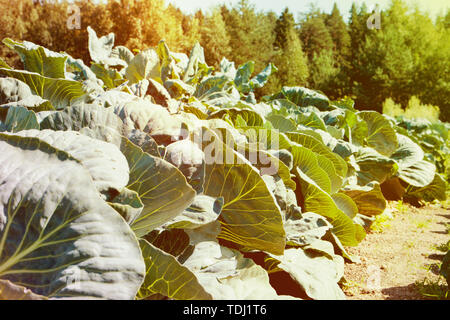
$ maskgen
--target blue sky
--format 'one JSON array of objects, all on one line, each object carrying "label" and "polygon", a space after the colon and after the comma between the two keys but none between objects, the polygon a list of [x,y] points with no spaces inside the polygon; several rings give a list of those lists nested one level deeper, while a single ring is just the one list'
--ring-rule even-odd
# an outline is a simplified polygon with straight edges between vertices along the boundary
[{"label": "blue sky", "polygon": [[[300,12],[304,12],[308,10],[311,2],[326,12],[330,12],[335,1],[331,0],[317,0],[313,1],[309,0],[250,0],[258,10],[271,10],[279,14],[280,14],[285,7],[289,7],[290,11],[296,15]],[[207,10],[210,8],[223,3],[230,5],[236,4],[239,0],[166,0],[166,3],[171,3],[178,7],[187,13],[192,13],[199,9]],[[406,2],[412,4],[417,3],[422,11],[427,11],[434,17],[445,10],[450,7],[450,1],[446,0],[406,0]],[[390,2],[390,0],[335,0],[342,14],[346,17],[350,9],[352,2],[360,3],[365,2],[369,10],[374,9],[377,3],[381,9],[385,8]]]}]

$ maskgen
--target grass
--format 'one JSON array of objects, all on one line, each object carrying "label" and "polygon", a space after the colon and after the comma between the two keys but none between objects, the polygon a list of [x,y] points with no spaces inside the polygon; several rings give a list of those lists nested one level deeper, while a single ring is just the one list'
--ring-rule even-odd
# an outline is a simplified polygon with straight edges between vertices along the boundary
[{"label": "grass", "polygon": [[[432,278],[427,277],[422,280],[415,282],[415,286],[419,293],[425,298],[436,300],[450,300],[450,293],[449,288],[443,276],[439,275],[439,271],[441,268],[441,262],[423,266],[430,274]],[[432,248],[434,250],[445,253],[450,250],[450,239],[447,243],[443,243]],[[450,234],[449,224],[446,224],[447,233]]]},{"label": "grass", "polygon": [[440,278],[434,279],[425,278],[422,280],[415,282],[415,286],[418,291],[423,297],[428,298],[434,300],[450,300],[450,292],[445,282],[441,276]]},{"label": "grass", "polygon": [[399,214],[403,214],[407,212],[407,208],[404,204],[402,200],[401,200],[397,202],[396,207],[396,208],[399,213]]},{"label": "grass", "polygon": [[370,227],[370,230],[375,233],[381,233],[386,229],[391,228],[391,222],[393,219],[394,218],[390,216],[387,214],[383,213],[375,217],[375,220]]},{"label": "grass", "polygon": [[341,288],[347,295],[352,295],[350,296],[356,295],[358,294],[361,288],[363,288],[363,284],[355,281],[349,280],[345,278],[343,278],[341,282],[339,284]]},{"label": "grass", "polygon": [[361,278],[359,281],[354,281],[343,278],[339,283],[339,284],[341,288],[345,293],[347,295],[351,296],[366,292],[366,293],[372,291],[373,289],[368,288],[367,284],[368,280],[368,279]]},{"label": "grass", "polygon": [[440,110],[437,106],[422,104],[420,100],[416,97],[412,96],[409,101],[405,109],[403,109],[401,105],[397,104],[390,98],[386,99],[383,105],[383,114],[385,114],[393,117],[402,116],[409,119],[426,119],[432,122],[437,121],[439,118]]},{"label": "grass", "polygon": [[433,249],[434,249],[441,252],[445,253],[450,250],[450,240],[446,243],[444,243],[433,247]]},{"label": "grass", "polygon": [[422,220],[418,220],[412,219],[411,221],[415,226],[417,230],[421,230],[422,228],[422,231],[429,228],[430,225],[432,221],[432,219]]},{"label": "grass", "polygon": [[446,223],[445,226],[447,234],[450,235],[450,223]]}]

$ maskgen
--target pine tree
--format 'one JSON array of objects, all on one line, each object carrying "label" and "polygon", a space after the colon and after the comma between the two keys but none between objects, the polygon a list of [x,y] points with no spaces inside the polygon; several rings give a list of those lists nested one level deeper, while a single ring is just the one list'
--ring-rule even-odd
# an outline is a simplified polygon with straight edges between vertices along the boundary
[{"label": "pine tree", "polygon": [[219,64],[223,57],[229,58],[231,52],[230,43],[230,38],[226,29],[226,26],[221,13],[220,9],[214,9],[210,15],[205,18],[201,27],[201,44],[205,50],[205,59],[208,64],[218,68]]},{"label": "pine tree", "polygon": [[308,70],[307,59],[303,51],[301,41],[295,28],[295,21],[293,16],[286,7],[276,22],[274,46],[277,50],[273,60],[279,71],[272,76],[265,90],[274,92],[278,90],[283,86],[299,86],[306,85],[308,76]]},{"label": "pine tree", "polygon": [[[319,88],[327,94],[331,99],[337,99],[351,94],[351,88],[350,79],[347,71],[349,70],[351,55],[351,40],[348,28],[335,2],[331,14],[324,14],[325,23],[328,29],[333,42],[333,50],[332,59],[330,59],[330,53],[326,52],[323,52],[312,61],[313,67],[311,67],[324,77],[328,77],[329,78],[325,81],[316,80],[312,82],[317,84]],[[312,71],[312,75],[316,72]],[[321,79],[317,75],[316,78]]]},{"label": "pine tree", "polygon": [[334,50],[337,64],[340,66],[346,64],[348,60],[350,54],[351,40],[347,27],[339,10],[335,2],[331,14],[327,16],[325,22],[334,45]]},{"label": "pine tree", "polygon": [[329,51],[333,49],[333,41],[324,21],[323,16],[320,12],[317,11],[309,13],[306,17],[301,23],[301,27],[299,32],[304,48],[304,50],[307,55],[310,62],[314,56],[314,54],[319,55],[323,49],[324,50]]},{"label": "pine tree", "polygon": [[277,19],[274,31],[275,33],[275,40],[273,45],[276,51],[277,50],[282,49],[284,48],[287,41],[289,30],[293,28],[295,23],[292,14],[289,13],[289,9],[286,7],[281,15],[279,19]]},{"label": "pine tree", "polygon": [[350,10],[349,32],[351,40],[350,64],[346,68],[346,72],[345,72],[349,79],[349,88],[352,94],[352,97],[357,100],[360,95],[361,88],[360,87],[363,82],[367,81],[367,77],[364,76],[365,62],[362,61],[363,50],[363,46],[366,40],[366,35],[368,30],[366,24],[369,15],[364,4],[359,9],[355,3],[353,3]]},{"label": "pine tree", "polygon": [[241,0],[237,5],[230,10],[224,6],[220,7],[230,39],[231,54],[230,58],[238,65],[245,63],[251,60],[255,62],[255,72],[261,71],[271,59],[273,54],[273,49],[272,47],[274,38],[272,22],[271,18],[263,13],[255,11],[255,7],[250,4],[248,0]]}]

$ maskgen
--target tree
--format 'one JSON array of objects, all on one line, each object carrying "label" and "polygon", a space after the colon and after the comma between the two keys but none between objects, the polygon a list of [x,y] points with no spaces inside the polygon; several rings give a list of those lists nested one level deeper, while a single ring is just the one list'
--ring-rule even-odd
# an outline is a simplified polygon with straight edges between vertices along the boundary
[{"label": "tree", "polygon": [[350,54],[351,40],[347,27],[339,10],[335,2],[332,11],[330,15],[326,16],[325,23],[327,27],[333,43],[333,48],[336,61],[337,65],[340,66],[346,65]]},{"label": "tree", "polygon": [[[366,22],[370,15],[367,13],[367,9],[364,3],[359,9],[356,4],[353,3],[350,10],[349,32],[351,40],[351,45],[350,64],[344,68],[346,68],[346,74],[348,74],[352,96],[356,101],[359,107],[364,108],[364,102],[361,106],[359,99],[363,93],[361,91],[361,83],[367,83],[370,79],[371,75],[366,73],[366,62],[362,59],[364,52],[363,47],[366,41],[366,35],[369,30],[367,27]],[[366,107],[366,109],[370,109],[370,107]]]},{"label": "tree", "polygon": [[205,50],[205,59],[208,64],[214,66],[215,66],[217,69],[223,57],[227,57],[228,58],[231,52],[230,43],[230,37],[227,32],[225,23],[222,16],[220,9],[214,9],[209,16],[206,17],[201,27],[201,44]]},{"label": "tree", "polygon": [[427,15],[416,10],[412,15],[413,24],[410,27],[411,45],[415,48],[415,75],[413,80],[414,86],[414,94],[418,96],[423,103],[440,106],[440,117],[442,121],[450,122],[450,57],[448,53],[450,49],[450,10],[447,10],[446,19],[442,21],[438,18],[435,25]]},{"label": "tree", "polygon": [[333,50],[333,41],[323,18],[323,15],[318,11],[313,11],[307,15],[305,19],[301,22],[301,26],[299,32],[300,38],[303,44],[305,53],[307,54],[309,60],[311,61],[315,55],[319,55],[323,50],[328,51]]},{"label": "tree", "polygon": [[261,71],[271,59],[273,55],[273,44],[274,38],[272,21],[270,17],[261,12],[256,12],[254,6],[250,4],[248,0],[240,0],[237,5],[230,10],[225,6],[220,7],[230,39],[231,54],[230,59],[237,64],[242,64],[252,60],[255,62],[255,72]]},{"label": "tree", "polygon": [[273,45],[276,50],[283,49],[285,46],[288,39],[289,34],[290,30],[294,27],[295,23],[294,19],[288,8],[286,7],[280,17],[276,22],[274,30],[275,34],[275,39]]},{"label": "tree", "polygon": [[270,78],[265,90],[274,92],[278,90],[283,86],[299,86],[307,84],[308,70],[307,59],[303,51],[301,41],[295,28],[295,21],[293,16],[289,11],[287,7],[276,21],[275,32],[274,46],[277,50],[273,59],[274,63],[278,68],[278,72]]},{"label": "tree", "polygon": [[334,55],[332,51],[323,50],[319,54],[315,54],[310,62],[309,67],[310,71],[309,86],[313,89],[322,91],[326,94],[331,98],[337,98],[337,94],[332,94],[332,92],[337,91],[339,92],[339,88],[336,87],[337,83],[336,79],[340,70],[336,65]]},{"label": "tree", "polygon": [[[30,1],[24,0],[17,0],[12,6],[10,1],[6,0],[0,0],[0,35],[2,36],[2,40],[7,37],[15,39],[22,39],[26,36],[29,25],[39,19],[36,7]],[[0,49],[0,57],[3,59],[10,65],[18,68],[20,65],[20,60],[16,54],[5,46],[1,44]]]}]

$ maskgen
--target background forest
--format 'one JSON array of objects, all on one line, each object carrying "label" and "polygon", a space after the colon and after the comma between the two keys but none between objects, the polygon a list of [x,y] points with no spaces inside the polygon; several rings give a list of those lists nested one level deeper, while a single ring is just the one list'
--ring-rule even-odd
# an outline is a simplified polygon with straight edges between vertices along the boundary
[{"label": "background forest", "polygon": [[[349,21],[345,21],[337,5],[329,12],[324,12],[312,6],[308,12],[291,12],[287,9],[279,16],[273,12],[257,11],[249,0],[242,0],[234,7],[222,5],[206,13],[199,11],[193,15],[187,15],[163,0],[111,0],[104,3],[86,0],[66,1],[0,0],[0,38],[10,38],[20,41],[27,40],[57,51],[65,51],[74,57],[89,61],[87,26],[91,26],[100,35],[115,32],[115,45],[123,45],[138,50],[157,45],[160,39],[165,39],[171,51],[188,53],[197,40],[204,47],[207,63],[216,67],[224,56],[239,65],[253,59],[256,73],[260,71],[271,61],[279,68],[266,86],[257,93],[258,97],[277,90],[282,86],[299,85],[322,91],[333,100],[347,96],[353,98],[359,110],[371,109],[396,115],[405,112],[423,117],[428,115],[418,114],[414,110],[428,111],[431,118],[439,116],[442,121],[450,121],[450,11],[434,19],[402,0],[393,0],[388,8],[381,12],[381,28],[367,28],[367,21],[372,14],[365,5],[352,4]],[[81,9],[80,29],[67,29],[67,21],[73,12],[70,7],[73,3]],[[0,46],[0,56],[11,65],[20,67],[20,59],[5,46]]]}]

